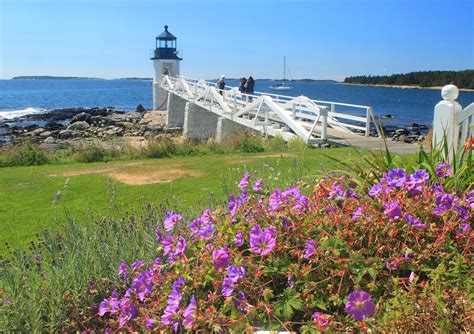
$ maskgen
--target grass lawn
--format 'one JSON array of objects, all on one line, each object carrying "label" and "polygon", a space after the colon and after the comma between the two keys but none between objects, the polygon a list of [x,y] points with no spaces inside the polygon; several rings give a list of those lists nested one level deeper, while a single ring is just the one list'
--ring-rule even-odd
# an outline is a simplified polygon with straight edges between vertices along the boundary
[{"label": "grass lawn", "polygon": [[260,175],[267,186],[287,186],[302,177],[309,177],[319,174],[322,168],[325,172],[333,170],[336,164],[322,154],[329,154],[334,157],[347,160],[357,155],[353,149],[347,148],[327,149],[306,149],[302,152],[278,154],[274,153],[212,155],[204,156],[126,161],[117,161],[106,163],[51,165],[4,168],[0,169],[0,225],[2,232],[0,236],[0,255],[5,256],[8,252],[7,243],[12,250],[25,247],[36,234],[46,229],[55,230],[65,222],[68,214],[81,224],[87,225],[91,220],[105,214],[118,217],[123,212],[137,211],[143,205],[150,203],[163,206],[163,210],[174,210],[190,214],[197,212],[208,206],[220,204],[231,193],[236,191],[236,184],[246,169]]}]

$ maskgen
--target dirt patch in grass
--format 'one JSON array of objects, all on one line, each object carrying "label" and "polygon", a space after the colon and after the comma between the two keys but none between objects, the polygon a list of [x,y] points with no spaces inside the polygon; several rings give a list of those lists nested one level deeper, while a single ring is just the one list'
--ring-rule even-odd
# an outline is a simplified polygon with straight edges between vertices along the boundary
[{"label": "dirt patch in grass", "polygon": [[164,183],[171,182],[182,177],[198,177],[204,174],[198,171],[178,169],[168,169],[170,170],[147,171],[125,172],[113,172],[108,174],[109,176],[118,181],[130,185],[143,185],[157,183]]},{"label": "dirt patch in grass", "polygon": [[122,183],[130,185],[143,185],[157,183],[163,183],[170,182],[183,177],[197,177],[203,175],[203,173],[199,171],[185,169],[183,164],[166,164],[162,165],[158,164],[151,164],[148,162],[133,162],[135,163],[118,164],[106,168],[96,167],[85,168],[68,170],[57,174],[52,174],[53,177],[62,176],[70,177],[83,175],[96,174],[107,176],[112,178]]}]

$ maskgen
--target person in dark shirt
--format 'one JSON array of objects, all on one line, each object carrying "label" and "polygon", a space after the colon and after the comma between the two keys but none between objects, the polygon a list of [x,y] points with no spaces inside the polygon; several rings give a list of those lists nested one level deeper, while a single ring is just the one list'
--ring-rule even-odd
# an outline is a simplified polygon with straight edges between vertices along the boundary
[{"label": "person in dark shirt", "polygon": [[217,81],[216,86],[218,89],[220,94],[223,95],[223,94],[225,87],[225,76],[223,75],[222,74],[220,80]]},{"label": "person in dark shirt", "polygon": [[[240,83],[239,90],[242,94],[245,94],[246,92],[246,85],[247,81],[244,77],[240,79]],[[243,102],[244,100],[245,102],[246,98],[244,95],[242,98]]]},{"label": "person in dark shirt", "polygon": [[[246,83],[246,93],[252,95],[254,94],[254,91],[255,81],[252,76],[249,76],[249,77]],[[249,100],[251,103],[252,99],[252,96],[249,96]]]}]

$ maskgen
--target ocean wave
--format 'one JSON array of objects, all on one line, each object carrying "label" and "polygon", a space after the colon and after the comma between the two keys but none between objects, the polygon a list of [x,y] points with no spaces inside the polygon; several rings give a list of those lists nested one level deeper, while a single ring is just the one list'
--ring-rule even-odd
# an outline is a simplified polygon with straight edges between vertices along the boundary
[{"label": "ocean wave", "polygon": [[20,117],[31,114],[39,114],[44,113],[48,110],[44,109],[42,109],[30,107],[25,109],[17,110],[0,110],[0,120],[9,120],[14,119],[18,117]]}]

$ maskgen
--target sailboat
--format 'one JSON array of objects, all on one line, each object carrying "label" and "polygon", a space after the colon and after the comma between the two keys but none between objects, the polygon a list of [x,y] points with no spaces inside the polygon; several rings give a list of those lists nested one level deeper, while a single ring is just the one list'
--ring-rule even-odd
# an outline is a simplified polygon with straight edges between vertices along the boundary
[{"label": "sailboat", "polygon": [[273,85],[269,87],[270,89],[275,90],[283,91],[292,90],[293,88],[285,83],[286,81],[286,58],[284,55],[283,60],[283,81],[285,81],[275,85]]}]

